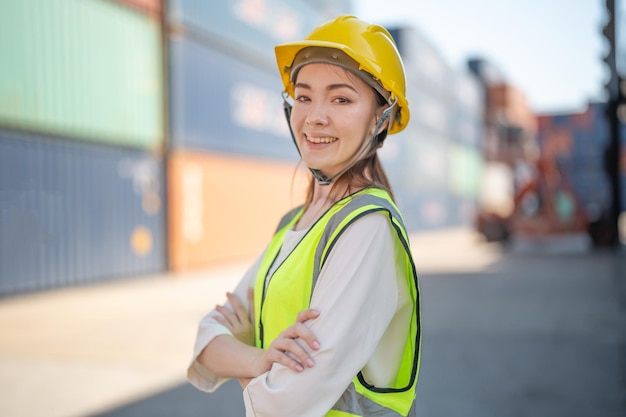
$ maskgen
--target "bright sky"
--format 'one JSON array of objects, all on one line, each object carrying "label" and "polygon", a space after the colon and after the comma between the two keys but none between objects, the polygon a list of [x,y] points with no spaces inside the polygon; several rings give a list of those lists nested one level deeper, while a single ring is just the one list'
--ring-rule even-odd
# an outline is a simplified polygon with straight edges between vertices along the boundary
[{"label": "bright sky", "polygon": [[496,64],[504,74],[509,82],[524,91],[533,110],[539,113],[559,113],[583,110],[589,100],[604,100],[603,85],[608,76],[601,58],[608,47],[601,36],[601,28],[606,18],[604,14],[604,0],[355,0],[353,13],[364,20],[389,26],[400,23],[413,25],[439,49],[452,68],[464,68],[469,57],[478,56]]}]

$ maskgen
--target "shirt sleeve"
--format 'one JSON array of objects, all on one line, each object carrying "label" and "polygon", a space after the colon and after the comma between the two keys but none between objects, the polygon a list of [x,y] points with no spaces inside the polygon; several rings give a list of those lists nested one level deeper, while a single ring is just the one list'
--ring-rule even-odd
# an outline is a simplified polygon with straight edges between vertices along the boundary
[{"label": "shirt sleeve", "polygon": [[[215,316],[219,313],[214,309],[204,316],[199,323],[192,359],[187,371],[187,378],[190,383],[200,390],[207,392],[213,392],[221,385],[229,379],[217,376],[206,368],[198,361],[198,357],[205,347],[216,337],[223,334],[233,335],[225,326],[215,320]],[[248,310],[248,305],[247,292],[248,288],[253,287],[257,272],[262,256],[261,256],[249,269],[238,284],[233,292],[242,302]],[[229,302],[225,301],[225,306],[233,311],[233,309]]]},{"label": "shirt sleeve", "polygon": [[319,417],[325,415],[337,401],[374,352],[394,315],[398,301],[398,292],[394,233],[386,215],[381,213],[375,213],[363,217],[347,228],[331,252],[321,272],[312,295],[311,307],[320,310],[320,316],[308,323],[320,342],[320,350],[311,352],[316,366],[297,373],[279,364],[275,364],[270,371],[252,380],[243,392],[248,417]]}]

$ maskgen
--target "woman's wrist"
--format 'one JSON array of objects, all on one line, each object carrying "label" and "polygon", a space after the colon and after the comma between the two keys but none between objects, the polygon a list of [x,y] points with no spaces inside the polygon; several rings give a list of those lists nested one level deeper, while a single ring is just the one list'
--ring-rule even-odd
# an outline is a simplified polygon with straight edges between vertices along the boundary
[{"label": "woman's wrist", "polygon": [[220,377],[225,378],[253,378],[265,372],[261,370],[261,366],[263,351],[253,346],[246,345],[232,336],[227,334],[223,334],[214,338],[204,349],[197,358],[200,363],[211,372]]}]

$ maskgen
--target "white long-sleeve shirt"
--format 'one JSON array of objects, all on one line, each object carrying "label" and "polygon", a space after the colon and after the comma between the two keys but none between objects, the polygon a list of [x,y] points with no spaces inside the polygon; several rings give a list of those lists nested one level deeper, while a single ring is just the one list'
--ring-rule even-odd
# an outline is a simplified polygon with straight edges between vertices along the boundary
[{"label": "white long-sleeve shirt", "polygon": [[[394,378],[400,363],[413,308],[404,274],[405,260],[401,247],[396,247],[394,232],[386,214],[374,213],[363,217],[350,225],[337,242],[322,269],[312,295],[310,307],[320,311],[320,316],[309,323],[321,346],[319,350],[310,352],[316,365],[299,373],[276,363],[270,371],[252,380],[243,392],[247,417],[322,417],[332,407],[358,372],[362,370],[367,383],[384,388]],[[200,389],[211,393],[227,380],[214,375],[197,361],[198,356],[214,337],[231,333],[214,319],[216,312],[212,311],[200,321],[193,358],[188,370],[188,380]],[[247,289],[254,286],[260,258],[244,276],[233,292],[245,302]],[[279,264],[304,235],[305,231],[288,231],[280,254],[275,264]]]}]

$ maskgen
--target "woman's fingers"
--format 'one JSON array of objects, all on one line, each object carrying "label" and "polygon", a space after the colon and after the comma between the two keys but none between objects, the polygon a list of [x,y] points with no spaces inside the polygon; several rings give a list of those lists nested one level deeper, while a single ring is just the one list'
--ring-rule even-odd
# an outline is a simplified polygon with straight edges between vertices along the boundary
[{"label": "woman's fingers", "polygon": [[233,308],[238,321],[242,323],[246,320],[248,320],[248,314],[245,307],[241,302],[238,297],[228,291],[226,294],[228,300]]},{"label": "woman's fingers", "polygon": [[[271,350],[278,353],[274,360],[298,372],[303,371],[305,367],[312,368],[315,364],[314,360],[301,343],[305,343],[313,350],[319,349],[319,343],[311,330],[302,323],[296,322],[295,324],[287,328],[274,341],[270,347]],[[312,316],[317,316],[317,314],[309,312],[301,316],[302,318]]]},{"label": "woman's fingers", "polygon": [[226,327],[236,339],[248,345],[253,346],[255,341],[254,324],[249,319],[248,312],[245,306],[238,297],[234,294],[227,292],[228,303],[231,306],[225,305],[217,305],[215,309],[219,314],[214,315],[215,320]]},{"label": "woman's fingers", "polygon": [[226,325],[231,328],[236,324],[239,322],[239,321],[235,313],[234,313],[229,309],[225,307],[220,305],[216,305],[215,309],[220,313],[226,323],[223,323],[219,320],[219,316],[216,317],[217,320]]},{"label": "woman's fingers", "polygon": [[315,365],[314,361],[296,340],[289,338],[282,338],[274,344],[271,350],[275,353],[270,360],[281,364],[295,371],[299,372],[303,371],[305,367],[311,368]]},{"label": "woman's fingers", "polygon": [[305,309],[307,310],[300,311],[297,316],[296,318],[296,322],[299,323],[303,323],[309,320],[314,319],[318,317],[320,313],[317,310],[313,309]]},{"label": "woman's fingers", "polygon": [[308,309],[302,311],[298,313],[297,317],[296,322],[293,327],[297,330],[297,336],[305,342],[311,349],[316,350],[320,348],[319,342],[313,333],[305,323],[309,320],[316,319],[319,315],[319,311],[312,309]]},{"label": "woman's fingers", "polygon": [[296,372],[302,372],[306,368],[311,368],[315,366],[315,362],[309,352],[320,349],[320,345],[312,330],[308,327],[307,322],[316,318],[320,315],[319,311],[312,309],[307,309],[298,313],[295,323],[288,327],[275,338],[270,345],[263,353],[259,359],[258,366],[259,374],[268,371],[271,367],[273,363],[278,363]]},{"label": "woman's fingers", "polygon": [[255,323],[254,312],[254,292],[253,288],[249,288],[247,292],[247,296],[249,308],[249,319],[251,323]]}]

